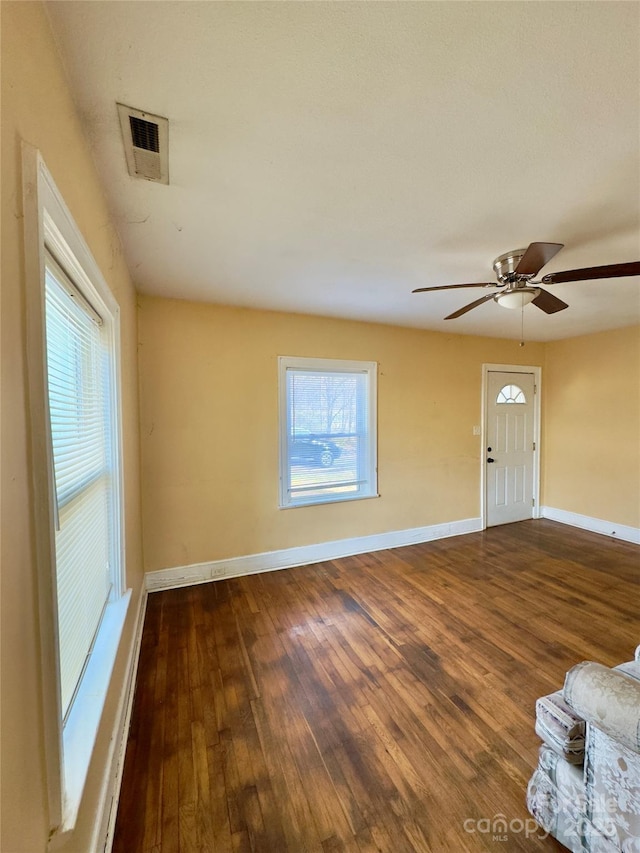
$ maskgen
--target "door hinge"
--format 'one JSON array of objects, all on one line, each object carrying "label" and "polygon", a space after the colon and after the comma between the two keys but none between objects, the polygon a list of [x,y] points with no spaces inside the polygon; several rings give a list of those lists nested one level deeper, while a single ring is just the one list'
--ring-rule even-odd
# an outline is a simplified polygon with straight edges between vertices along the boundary
[{"label": "door hinge", "polygon": [[532,506],[535,507],[535,498],[536,497],[532,498]]},{"label": "door hinge", "polygon": [[534,384],[534,395],[537,394],[537,384]]},{"label": "door hinge", "polygon": [[532,448],[534,452],[536,449],[536,443],[534,440],[533,445],[533,447]]}]

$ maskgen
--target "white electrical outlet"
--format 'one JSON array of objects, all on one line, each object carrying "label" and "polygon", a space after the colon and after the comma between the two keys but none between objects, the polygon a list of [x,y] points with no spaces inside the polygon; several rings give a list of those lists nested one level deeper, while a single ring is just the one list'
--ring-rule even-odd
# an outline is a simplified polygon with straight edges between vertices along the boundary
[{"label": "white electrical outlet", "polygon": [[474,425],[472,431],[474,436],[480,436],[481,434],[481,427],[478,425]]}]

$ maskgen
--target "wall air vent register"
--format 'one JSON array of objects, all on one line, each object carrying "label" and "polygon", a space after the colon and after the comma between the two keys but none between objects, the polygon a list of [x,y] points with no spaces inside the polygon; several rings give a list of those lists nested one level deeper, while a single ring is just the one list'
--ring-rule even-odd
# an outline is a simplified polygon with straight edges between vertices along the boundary
[{"label": "wall air vent register", "polygon": [[117,103],[128,171],[132,177],[165,184],[169,184],[168,165],[168,122],[166,118],[155,115]]}]

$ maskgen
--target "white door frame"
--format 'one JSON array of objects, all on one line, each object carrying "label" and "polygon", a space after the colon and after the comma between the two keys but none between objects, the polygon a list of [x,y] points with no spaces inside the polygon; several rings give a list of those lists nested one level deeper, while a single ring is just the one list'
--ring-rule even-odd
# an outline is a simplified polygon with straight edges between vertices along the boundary
[{"label": "white door frame", "polygon": [[533,495],[534,501],[532,518],[541,518],[540,497],[540,436],[541,414],[541,367],[526,365],[482,364],[481,431],[481,508],[482,530],[487,528],[486,462],[487,452],[487,410],[486,401],[488,377],[490,372],[523,373],[529,373],[534,375],[535,392],[534,397],[534,420],[533,431],[535,447],[533,458]]}]

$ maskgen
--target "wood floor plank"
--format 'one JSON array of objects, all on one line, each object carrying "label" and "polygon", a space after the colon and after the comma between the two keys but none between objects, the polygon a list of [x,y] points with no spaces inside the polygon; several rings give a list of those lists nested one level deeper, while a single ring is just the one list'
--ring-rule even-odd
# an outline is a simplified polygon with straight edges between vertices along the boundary
[{"label": "wood floor plank", "polygon": [[165,709],[165,741],[162,756],[162,801],[161,846],[163,853],[179,853],[180,849],[179,834],[179,801],[178,766],[178,749],[176,720],[177,710],[175,703],[167,702]]},{"label": "wood floor plank", "polygon": [[538,757],[533,715],[536,698],[560,687],[569,666],[588,658],[610,665],[630,659],[640,631],[638,604],[640,563],[638,547],[546,521],[530,521],[459,537],[275,572],[158,593],[149,596],[113,849],[114,853],[420,853],[496,851],[498,842],[481,828],[502,814],[511,826],[501,851],[561,851],[554,839],[526,836],[519,828],[526,819],[525,789]]}]

